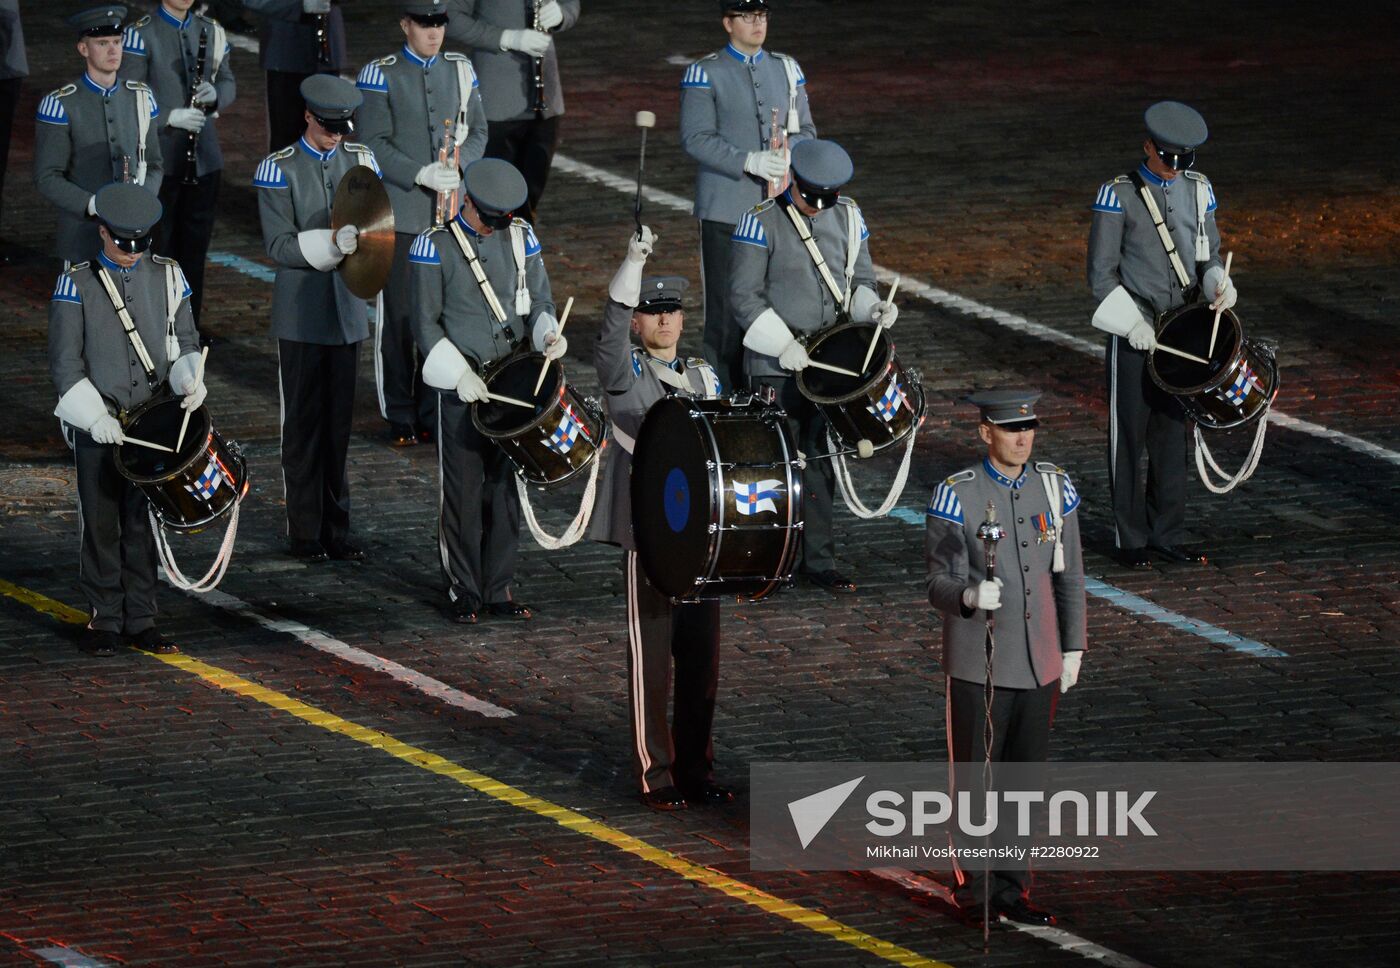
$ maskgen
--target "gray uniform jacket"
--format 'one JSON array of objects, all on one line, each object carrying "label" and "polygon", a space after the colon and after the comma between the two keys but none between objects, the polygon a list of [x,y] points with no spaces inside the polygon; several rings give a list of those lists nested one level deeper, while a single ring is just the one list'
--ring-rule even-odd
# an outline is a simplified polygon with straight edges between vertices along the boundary
[{"label": "gray uniform jacket", "polygon": [[[995,611],[994,686],[1023,689],[1049,684],[1062,674],[1061,654],[1087,648],[1084,578],[1076,509],[1081,501],[1064,470],[1040,461],[1014,481],[1002,475],[984,458],[982,463],[952,476],[937,487],[926,513],[927,592],[930,603],[943,613],[943,668],[950,677],[972,682],[985,683],[986,612],[963,608],[962,591],[986,579],[984,544],[976,537],[990,499],[996,506],[998,519],[1007,532],[997,547],[995,576],[1002,579],[1001,607]],[[1053,573],[1053,515],[1042,477],[1047,474],[1059,482],[1062,502],[1064,571]]]},{"label": "gray uniform jacket", "polygon": [[[779,109],[779,134],[786,129],[789,105],[789,75],[784,63],[787,56],[762,50],[749,57],[729,45],[690,65],[681,81],[680,138],[684,151],[698,163],[694,216],[731,225],[766,197],[766,182],[743,171],[748,152],[770,149],[773,107]],[[788,145],[817,137],[808,102],[805,77],[794,59],[800,132],[788,134]]]},{"label": "gray uniform jacket", "polygon": [[340,7],[333,3],[325,19],[329,51],[329,64],[321,62],[316,17],[303,12],[302,0],[244,0],[243,7],[263,18],[260,33],[260,64],[264,70],[303,74],[322,72],[341,72],[349,68],[344,24]]},{"label": "gray uniform jacket", "polygon": [[[589,528],[589,538],[635,551],[630,502],[631,449],[647,411],[659,400],[676,393],[689,397],[711,398],[719,396],[722,388],[714,368],[703,359],[691,358],[668,363],[650,356],[641,348],[630,344],[629,335],[633,309],[609,298],[595,346],[594,359],[600,383],[607,395],[605,405],[614,430],[613,445],[604,451],[599,487]],[[662,379],[666,370],[686,386],[684,390]]]},{"label": "gray uniform jacket", "polygon": [[[1095,300],[1100,302],[1121,283],[1134,297],[1150,322],[1159,313],[1184,305],[1185,297],[1147,208],[1134,185],[1125,174],[1101,186],[1094,204],[1087,259],[1088,281]],[[1209,267],[1223,265],[1219,252],[1219,235],[1215,220],[1216,198],[1209,180],[1195,172],[1184,172],[1170,182],[1163,182],[1142,165],[1138,170],[1154,196],[1162,216],[1170,230],[1185,269],[1193,284],[1199,285]],[[1204,222],[1209,245],[1209,259],[1199,263],[1195,260],[1198,213],[1198,183],[1204,185],[1207,202]]]},{"label": "gray uniform jacket", "polygon": [[[122,180],[124,159],[128,160],[132,179],[138,177],[140,92],[148,89],[140,82],[119,80],[110,89],[102,89],[85,72],[79,81],[47,94],[39,103],[36,113],[34,179],[39,192],[59,209],[56,245],[58,256],[73,263],[95,258],[100,246],[96,222],[85,215],[89,200],[99,189],[112,182]],[[145,144],[147,169],[144,185],[154,193],[159,191],[162,172],[162,154],[158,134],[160,105],[151,95]]]},{"label": "gray uniform jacket", "polygon": [[[534,118],[534,65],[532,59],[520,52],[501,50],[502,30],[531,28],[527,14],[528,0],[449,0],[447,36],[455,45],[471,49],[472,60],[480,78],[483,103],[489,122]],[[564,103],[556,51],[552,44],[543,59],[546,118],[564,114]],[[580,0],[558,0],[564,21],[552,31],[556,35],[575,26],[580,14]]]},{"label": "gray uniform jacket", "polygon": [[18,0],[0,0],[0,80],[27,77],[29,72]]},{"label": "gray uniform jacket", "polygon": [[508,354],[516,344],[532,336],[534,324],[542,314],[556,315],[540,244],[527,222],[514,220],[525,232],[525,270],[531,305],[528,316],[515,315],[516,265],[508,230],[498,230],[485,237],[478,236],[458,215],[453,220],[463,229],[506,316],[505,324],[498,323],[457,241],[449,229],[430,229],[415,239],[408,256],[413,306],[413,330],[417,345],[425,357],[444,336],[480,371],[482,367]]},{"label": "gray uniform jacket", "polygon": [[465,55],[448,52],[424,62],[406,46],[399,53],[370,62],[360,72],[356,85],[364,94],[364,103],[357,112],[360,137],[373,151],[384,172],[384,180],[393,208],[396,232],[418,235],[431,225],[437,194],[415,183],[416,174],[425,165],[436,161],[443,142],[445,118],[454,120],[454,136],[460,135],[455,126],[460,108],[458,62],[470,72],[466,138],[460,143],[459,168],[483,156],[487,138],[487,124],[474,71]]},{"label": "gray uniform jacket", "polygon": [[353,166],[363,164],[380,173],[373,154],[365,145],[345,142],[325,155],[312,148],[303,136],[296,144],[269,155],[259,166],[252,182],[258,190],[258,200],[265,250],[278,267],[274,284],[271,334],[277,338],[324,345],[346,345],[368,338],[367,302],[350,293],[337,271],[317,271],[304,257],[297,238],[300,231],[329,228],[336,185]]},{"label": "gray uniform jacket", "polygon": [[180,350],[174,358],[199,350],[199,342],[188,300],[190,290],[174,261],[155,256],[144,257],[127,273],[99,254],[96,262],[76,264],[59,277],[50,305],[49,336],[49,360],[52,379],[60,398],[86,377],[102,395],[120,411],[128,411],[153,396],[142,363],[124,330],[106,290],[95,271],[103,266],[124,301],[159,378],[165,380],[171,361],[167,345],[168,316],[166,266],[175,266],[176,284],[182,292],[173,325]]},{"label": "gray uniform jacket", "polygon": [[180,23],[161,6],[154,15],[144,17],[127,27],[124,33],[121,78],[145,82],[150,86],[166,114],[158,128],[164,164],[167,169],[180,170],[186,155],[189,133],[167,124],[172,109],[189,106],[202,31],[207,31],[208,42],[204,80],[213,84],[217,93],[216,103],[210,109],[210,118],[198,136],[196,151],[196,173],[201,176],[223,169],[223,161],[214,114],[227,109],[236,98],[236,86],[227,41],[223,42],[223,50],[215,52],[216,35],[223,36],[215,20],[191,13]]},{"label": "gray uniform jacket", "polygon": [[[821,276],[791,220],[776,201],[766,201],[742,217],[731,239],[730,286],[731,311],[745,332],[759,315],[771,307],[795,334],[810,334],[832,326],[842,308]],[[837,207],[812,218],[803,216],[837,284],[844,287],[848,245],[848,220],[856,220],[860,247],[850,288],[864,285],[873,291],[876,283],[868,246],[868,231],[856,202],[842,197]],[[791,375],[779,366],[776,358],[745,350],[745,371],[751,376]]]}]

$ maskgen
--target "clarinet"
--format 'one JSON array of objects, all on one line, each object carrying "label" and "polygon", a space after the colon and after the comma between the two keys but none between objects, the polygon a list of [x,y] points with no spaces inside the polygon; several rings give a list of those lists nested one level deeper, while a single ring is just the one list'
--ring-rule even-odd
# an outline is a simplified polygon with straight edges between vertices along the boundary
[{"label": "clarinet", "polygon": [[[534,101],[532,108],[538,117],[543,117],[546,110],[546,101],[544,71],[544,57],[533,58],[533,79]],[[541,31],[540,16],[542,0],[530,0],[531,26],[535,31]]]},{"label": "clarinet", "polygon": [[[207,107],[196,102],[195,93],[204,82],[207,66],[208,44],[208,28],[202,28],[200,35],[194,73],[192,78],[189,108],[198,109],[207,114]],[[188,186],[197,185],[197,146],[200,133],[188,132],[185,156],[185,167],[182,184]]]}]

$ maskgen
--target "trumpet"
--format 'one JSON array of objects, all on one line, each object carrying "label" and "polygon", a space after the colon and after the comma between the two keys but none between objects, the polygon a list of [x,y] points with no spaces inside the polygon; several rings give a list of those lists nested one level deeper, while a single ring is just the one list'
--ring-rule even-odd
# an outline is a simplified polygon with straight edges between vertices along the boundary
[{"label": "trumpet", "polygon": [[[439,228],[446,224],[447,220],[455,215],[460,206],[459,189],[448,191],[438,191],[437,196],[434,225]],[[460,155],[460,147],[453,137],[453,119],[445,119],[443,140],[439,151],[438,162],[444,165],[450,163],[454,171],[459,167]]]},{"label": "trumpet", "polygon": [[[779,115],[779,108],[775,106],[772,110],[770,125],[770,141],[769,146],[771,150],[780,150],[786,152],[788,148],[788,138],[786,127],[780,124]],[[767,198],[774,198],[778,196],[788,187],[790,175],[784,174],[782,178],[769,181]]]}]

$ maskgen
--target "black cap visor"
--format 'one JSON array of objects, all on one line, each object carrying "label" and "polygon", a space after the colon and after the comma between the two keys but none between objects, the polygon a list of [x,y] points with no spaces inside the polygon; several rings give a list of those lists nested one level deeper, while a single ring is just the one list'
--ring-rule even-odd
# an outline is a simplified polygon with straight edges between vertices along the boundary
[{"label": "black cap visor", "polygon": [[806,203],[813,208],[819,210],[829,209],[836,204],[841,194],[840,189],[816,188],[807,184],[799,178],[794,178],[793,185],[797,192]]},{"label": "black cap visor", "polygon": [[120,250],[129,254],[138,254],[146,251],[152,246],[152,235],[148,233],[137,237],[125,237],[117,234],[109,225],[107,229],[114,245]]},{"label": "black cap visor", "polygon": [[83,38],[118,37],[123,36],[123,28],[119,25],[102,24],[98,26],[85,28],[79,35]]},{"label": "black cap visor", "polygon": [[1159,145],[1154,141],[1153,146],[1158,157],[1165,165],[1175,171],[1189,170],[1195,165],[1195,149],[1187,151],[1174,148],[1165,148]]},{"label": "black cap visor", "polygon": [[326,119],[317,114],[312,110],[312,115],[320,126],[332,134],[349,135],[354,132],[353,118],[335,119]]},{"label": "black cap visor", "polygon": [[1036,429],[1040,424],[1039,418],[1031,417],[1032,418],[1001,422],[987,420],[987,423],[1004,431],[1012,433]]},{"label": "black cap visor", "polygon": [[472,203],[476,206],[479,219],[484,225],[494,230],[502,230],[509,227],[514,217],[514,212],[497,213],[483,208],[474,198]]},{"label": "black cap visor", "polygon": [[445,13],[437,14],[406,14],[407,18],[416,24],[423,27],[445,27],[449,21],[449,16]]},{"label": "black cap visor", "polygon": [[648,315],[658,315],[681,310],[683,305],[679,299],[660,299],[644,302],[637,307],[636,312]]}]

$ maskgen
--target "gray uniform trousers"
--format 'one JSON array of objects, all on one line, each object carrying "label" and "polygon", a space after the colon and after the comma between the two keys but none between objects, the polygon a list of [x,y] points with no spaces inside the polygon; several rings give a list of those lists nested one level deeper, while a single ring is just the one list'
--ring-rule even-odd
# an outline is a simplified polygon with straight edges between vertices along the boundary
[{"label": "gray uniform trousers", "polygon": [[[800,570],[805,573],[816,573],[835,569],[833,516],[834,510],[835,478],[831,460],[810,460],[802,471],[804,521]],[[788,426],[802,454],[811,455],[828,453],[826,418],[815,404],[801,394],[795,378],[770,375],[751,376],[753,387],[770,386],[777,392],[777,403],[786,411]]]},{"label": "gray uniform trousers", "polygon": [[743,386],[744,331],[733,317],[730,307],[729,286],[729,269],[732,235],[736,225],[709,220],[700,220],[701,248],[701,265],[704,301],[703,355],[715,368],[722,386],[734,387]]},{"label": "gray uniform trousers", "polygon": [[436,394],[421,381],[421,362],[415,343],[412,322],[412,293],[408,259],[409,251],[417,235],[413,233],[396,232],[394,255],[389,278],[383,292],[384,318],[377,327],[375,350],[380,368],[381,404],[382,415],[391,423],[399,423],[428,428],[435,424],[437,407]]},{"label": "gray uniform trousers", "polygon": [[78,484],[80,527],[79,590],[90,605],[89,628],[133,635],[154,626],[156,613],[156,550],[147,515],[149,504],[143,492],[118,472],[115,460],[116,447],[96,443],[87,433],[64,426],[73,445]]},{"label": "gray uniform trousers", "polygon": [[471,420],[471,408],[451,392],[439,393],[437,436],[440,481],[439,548],[450,600],[478,608],[482,605],[510,601],[518,550],[521,513],[512,464],[496,443],[478,432]]},{"label": "gray uniform trousers", "polygon": [[[1125,337],[1109,336],[1106,357],[1106,370],[1109,398],[1108,463],[1117,548],[1178,545],[1184,525],[1188,454],[1186,418],[1180,403],[1153,382],[1147,369],[1148,355],[1131,347]],[[1145,453],[1148,466],[1142,466]]]}]

